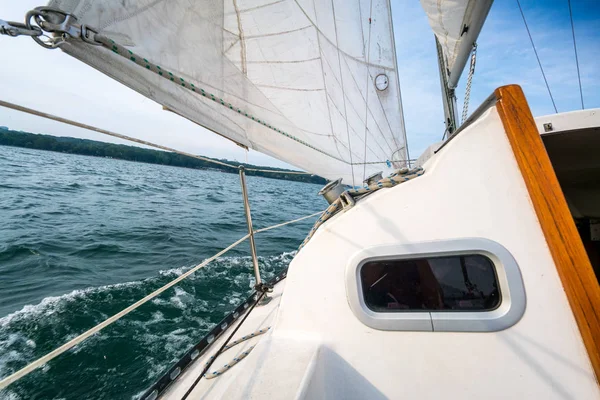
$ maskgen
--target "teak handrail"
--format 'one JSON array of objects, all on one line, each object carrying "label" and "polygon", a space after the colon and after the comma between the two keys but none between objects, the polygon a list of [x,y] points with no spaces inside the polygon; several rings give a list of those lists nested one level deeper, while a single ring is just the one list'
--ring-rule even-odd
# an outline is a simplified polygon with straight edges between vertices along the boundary
[{"label": "teak handrail", "polygon": [[566,294],[592,365],[598,383],[600,379],[600,288],[570,211],[522,90],[518,85],[509,85],[496,89],[497,109],[525,183]]}]

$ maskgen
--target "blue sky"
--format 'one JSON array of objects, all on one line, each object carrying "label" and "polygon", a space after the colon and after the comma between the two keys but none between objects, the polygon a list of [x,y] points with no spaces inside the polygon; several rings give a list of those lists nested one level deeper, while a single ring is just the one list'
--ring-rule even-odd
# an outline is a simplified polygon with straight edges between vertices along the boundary
[{"label": "blue sky", "polygon": [[[246,161],[246,153],[230,142],[168,112],[162,111],[160,106],[115,82],[80,62],[57,51],[44,50],[30,39],[0,37],[3,61],[0,65],[0,98],[135,137],[138,129],[143,129],[146,139],[176,148],[209,156]],[[440,140],[444,129],[442,105],[434,39],[420,2],[413,0],[392,0],[392,5],[401,90],[411,157],[416,158],[429,145]],[[470,105],[471,112],[497,87],[515,83],[523,87],[534,116],[548,115],[554,112],[515,0],[496,0],[478,41],[478,54]],[[567,0],[548,1],[520,0],[551,88],[559,112],[581,109]],[[600,1],[572,0],[585,104],[586,108],[600,108]],[[72,136],[107,141],[105,136],[0,108],[0,124],[16,129],[62,136]],[[0,0],[0,19],[21,21],[26,11],[44,2],[39,0]],[[286,164],[251,150],[248,156],[248,162],[282,167]],[[464,74],[457,90],[459,111],[462,107],[466,74]]]},{"label": "blue sky", "polygon": [[[534,116],[553,114],[554,110],[528,37],[516,0],[495,0],[478,40],[477,62],[469,108],[471,112],[499,86],[510,84],[518,84],[522,86]],[[443,132],[443,116],[434,42],[427,24],[423,24],[423,12],[418,1],[408,8],[404,2],[393,1],[392,6],[404,110],[411,157],[417,157],[427,145],[440,139]],[[525,15],[559,112],[579,110],[581,106],[567,0],[553,1],[520,0]],[[572,0],[572,5],[584,98],[586,108],[600,108],[600,1]],[[460,115],[465,91],[466,71],[456,90]]]}]

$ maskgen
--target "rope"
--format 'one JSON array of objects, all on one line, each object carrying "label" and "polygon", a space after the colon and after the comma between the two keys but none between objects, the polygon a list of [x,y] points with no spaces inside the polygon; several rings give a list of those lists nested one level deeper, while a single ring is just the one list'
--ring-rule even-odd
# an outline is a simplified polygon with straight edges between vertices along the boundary
[{"label": "rope", "polygon": [[[250,236],[247,234],[211,257],[205,260],[170,282],[158,289],[143,298],[80,335],[42,357],[29,364],[25,367],[0,381],[0,390],[26,375],[82,342],[89,337],[105,328],[131,312],[150,300],[156,297],[165,291],[224,254],[244,241]],[[320,214],[317,213],[307,216],[255,231],[253,233],[258,233],[293,223]]]},{"label": "rope", "polygon": [[[237,355],[229,362],[225,364],[220,368],[210,373],[203,375],[207,379],[213,379],[225,373],[242,360],[252,351],[255,346],[254,345],[247,349],[249,350],[244,351]],[[230,344],[223,347],[223,352],[254,337],[261,335],[265,333],[272,328],[268,327],[264,329],[261,329],[234,341]],[[205,367],[209,365],[217,356],[211,356],[205,365]]]},{"label": "rope", "polygon": [[80,335],[16,372],[0,381],[0,390],[45,364],[61,354],[77,345],[92,335],[98,332],[162,293],[205,266],[209,263],[246,240],[249,235],[246,235],[223,250],[194,267],[189,270],[180,276],[131,305]]},{"label": "rope", "polygon": [[207,364],[200,375],[196,378],[194,382],[186,392],[181,400],[186,400],[198,383],[205,374],[216,359],[222,352],[228,343],[245,321],[250,314],[266,293],[264,290],[260,295],[257,296],[255,301],[246,314],[223,344],[215,354],[214,357]]},{"label": "rope", "polygon": [[[384,178],[373,184],[360,188],[347,190],[346,193],[353,198],[361,196],[368,193],[371,193],[380,189],[395,186],[422,175],[423,175],[424,171],[421,167],[411,170],[404,168],[398,170],[388,177]],[[323,212],[321,217],[317,220],[305,239],[299,247],[298,251],[300,251],[309,241],[320,226],[330,218],[342,209],[341,196],[337,199]]]},{"label": "rope", "polygon": [[557,108],[555,103],[545,74],[540,60],[534,43],[528,26],[526,20],[525,16],[520,3],[519,0],[516,0],[519,9],[531,43],[534,52],[539,66],[546,86],[554,108],[556,113],[558,113]]},{"label": "rope", "polygon": [[584,104],[581,81],[580,72],[576,42],[574,27],[573,17],[571,5],[571,1],[569,0],[568,1],[568,5],[571,25],[573,41],[577,71],[579,87],[581,102],[582,109],[585,109]]},{"label": "rope", "polygon": [[471,92],[472,80],[475,70],[476,59],[477,43],[473,43],[470,67],[466,84],[465,96],[463,106],[462,116],[461,120],[461,124],[465,122],[468,116],[468,110]]},{"label": "rope", "polygon": [[101,34],[95,34],[95,40],[114,53],[127,59],[148,70],[157,74],[165,79],[169,80],[184,88],[208,98],[217,103],[264,126],[269,129],[314,150],[343,163],[350,164],[346,161],[326,152],[276,127],[244,110],[229,103],[200,87],[198,87],[193,83],[187,81],[182,77],[177,76],[158,65],[135,53],[111,39]]},{"label": "rope", "polygon": [[[226,163],[216,160],[193,154],[181,151],[175,149],[125,135],[120,134],[71,120],[22,106],[12,103],[0,100],[0,106],[12,109],[70,125],[93,131],[106,135],[133,142],[159,149],[194,158],[238,170],[239,166]],[[307,175],[313,175],[307,172],[295,171],[272,170],[264,169],[246,168],[246,171],[273,173],[300,174]]]}]

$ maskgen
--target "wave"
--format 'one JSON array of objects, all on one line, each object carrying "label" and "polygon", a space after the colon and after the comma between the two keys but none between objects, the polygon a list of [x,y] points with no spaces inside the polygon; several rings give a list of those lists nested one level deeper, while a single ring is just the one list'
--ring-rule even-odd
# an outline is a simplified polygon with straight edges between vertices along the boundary
[{"label": "wave", "polygon": [[[91,392],[98,393],[98,399],[136,398],[182,355],[229,312],[250,294],[253,282],[251,257],[222,257],[209,264],[173,288],[147,303],[33,373],[0,392],[0,398],[25,399],[34,397],[47,398],[84,398]],[[46,297],[37,304],[28,305],[0,319],[0,376],[6,376],[78,335],[189,270],[190,265],[159,271],[157,275],[142,280],[79,289],[57,296]],[[296,252],[258,258],[263,276],[269,279],[288,265]]]}]

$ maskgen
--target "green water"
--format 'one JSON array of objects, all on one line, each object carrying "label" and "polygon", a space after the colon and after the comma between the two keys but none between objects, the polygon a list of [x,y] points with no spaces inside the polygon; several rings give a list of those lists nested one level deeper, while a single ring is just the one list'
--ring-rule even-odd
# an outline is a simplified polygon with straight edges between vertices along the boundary
[{"label": "green water", "polygon": [[[243,236],[246,231],[239,179],[236,175],[0,146],[0,377],[6,376],[136,301]],[[183,282],[0,393],[0,399],[136,399],[174,362],[215,324],[248,295],[253,283],[248,245],[244,243]],[[265,227],[322,210],[327,204],[316,195],[319,185],[252,177],[247,177],[255,229]],[[256,239],[262,274],[268,279],[287,266],[314,220],[309,220],[260,234]]]}]

